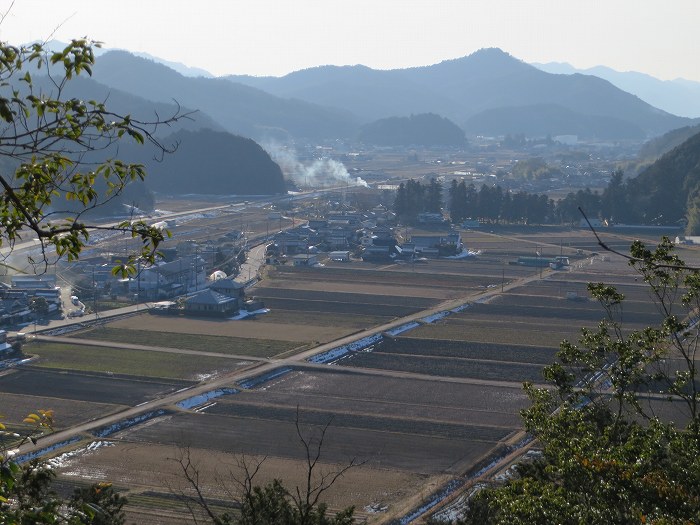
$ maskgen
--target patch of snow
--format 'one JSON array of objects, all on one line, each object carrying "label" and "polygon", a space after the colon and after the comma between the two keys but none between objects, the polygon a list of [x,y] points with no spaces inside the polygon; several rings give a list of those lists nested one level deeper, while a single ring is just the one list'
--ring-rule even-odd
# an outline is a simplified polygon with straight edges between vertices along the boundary
[{"label": "patch of snow", "polygon": [[368,336],[342,346],[334,348],[326,352],[315,355],[307,359],[307,361],[318,364],[331,364],[351,352],[357,352],[366,349],[371,346],[382,340],[383,338],[382,334],[373,334],[375,335]]},{"label": "patch of snow", "polygon": [[270,310],[266,308],[261,309],[252,311],[240,310],[237,315],[226,319],[230,320],[239,320],[244,319],[250,316],[259,315],[269,313]]},{"label": "patch of snow", "polygon": [[239,390],[228,388],[222,388],[214,390],[195,396],[191,397],[176,403],[178,407],[186,409],[191,409],[204,404],[210,400],[221,396],[235,394],[239,392]]},{"label": "patch of snow", "polygon": [[395,336],[405,332],[411,330],[420,326],[420,323],[413,321],[392,329],[385,331],[391,336]]},{"label": "patch of snow", "polygon": [[450,310],[451,312],[455,313],[459,313],[468,309],[471,307],[471,303],[466,303]]},{"label": "patch of snow", "polygon": [[245,380],[239,383],[239,386],[244,389],[251,389],[256,387],[271,380],[279,377],[288,373],[292,371],[292,368],[288,367],[278,369],[274,370],[268,373]]},{"label": "patch of snow", "polygon": [[453,312],[449,310],[445,310],[447,311],[442,311],[420,319],[422,321],[426,323],[432,323],[438,320],[440,320],[448,316]]},{"label": "patch of snow", "polygon": [[21,455],[15,456],[15,461],[18,463],[23,463],[43,456],[49,453],[64,447],[78,442],[82,439],[80,436],[77,436],[72,438],[55,444],[47,447],[26,453]]},{"label": "patch of snow", "polygon": [[378,503],[374,503],[364,507],[364,511],[368,513],[375,514],[383,512],[385,512],[388,510],[388,506]]},{"label": "patch of snow", "polygon": [[51,468],[58,469],[66,466],[71,459],[83,455],[96,451],[100,448],[116,446],[115,443],[108,441],[93,441],[85,447],[64,453],[48,460],[47,463]]},{"label": "patch of snow", "polygon": [[130,418],[126,419],[105,427],[93,431],[92,434],[97,437],[107,437],[117,432],[134,426],[152,419],[166,414],[167,413],[164,409],[159,409],[154,411],[149,412]]}]

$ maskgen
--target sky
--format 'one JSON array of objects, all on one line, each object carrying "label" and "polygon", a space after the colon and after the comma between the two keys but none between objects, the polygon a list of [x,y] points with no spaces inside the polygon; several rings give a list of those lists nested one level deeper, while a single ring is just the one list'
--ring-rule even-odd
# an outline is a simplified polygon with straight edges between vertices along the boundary
[{"label": "sky", "polygon": [[103,42],[106,48],[121,48],[207,70],[215,75],[239,74],[280,76],[293,71],[320,65],[365,65],[379,70],[432,64],[467,55],[485,47],[497,47],[528,63],[567,62],[580,69],[602,65],[621,71],[639,71],[665,80],[684,78],[700,82],[700,47],[696,29],[700,18],[700,0],[273,0],[14,0],[0,0],[0,12],[6,14],[0,25],[0,40],[16,44],[54,39],[65,41],[86,36]]}]

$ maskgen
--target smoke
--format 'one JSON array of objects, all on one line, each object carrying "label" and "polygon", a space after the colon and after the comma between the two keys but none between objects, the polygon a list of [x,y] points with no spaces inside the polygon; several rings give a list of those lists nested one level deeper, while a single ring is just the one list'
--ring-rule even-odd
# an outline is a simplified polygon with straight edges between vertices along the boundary
[{"label": "smoke", "polygon": [[369,187],[366,181],[359,177],[352,177],[342,163],[329,158],[316,159],[309,163],[304,164],[297,157],[295,152],[288,147],[273,143],[267,143],[262,146],[280,167],[285,175],[296,182],[300,186],[304,188],[316,188],[330,186],[356,186]]}]

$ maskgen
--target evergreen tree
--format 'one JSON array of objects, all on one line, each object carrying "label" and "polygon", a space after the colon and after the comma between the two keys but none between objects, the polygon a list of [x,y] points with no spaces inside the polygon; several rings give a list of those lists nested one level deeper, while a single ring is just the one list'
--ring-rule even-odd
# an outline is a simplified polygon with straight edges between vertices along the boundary
[{"label": "evergreen tree", "polygon": [[449,205],[451,221],[454,223],[459,223],[468,217],[467,211],[467,189],[464,180],[461,180],[458,184],[456,180],[453,180],[449,192]]},{"label": "evergreen tree", "polygon": [[426,194],[425,211],[433,213],[440,213],[442,210],[442,186],[435,178],[431,178]]}]

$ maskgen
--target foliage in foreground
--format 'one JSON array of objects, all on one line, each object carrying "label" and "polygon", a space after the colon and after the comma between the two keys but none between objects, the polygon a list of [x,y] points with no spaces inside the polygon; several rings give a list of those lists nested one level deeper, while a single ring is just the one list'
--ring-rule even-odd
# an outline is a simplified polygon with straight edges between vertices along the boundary
[{"label": "foliage in foreground", "polygon": [[526,428],[538,441],[544,454],[533,463],[518,465],[516,477],[503,486],[481,491],[472,499],[465,524],[632,524],[636,523],[679,524],[700,523],[700,379],[697,372],[699,332],[696,324],[700,311],[700,269],[689,267],[673,253],[673,245],[665,238],[653,252],[637,241],[632,246],[630,264],[643,278],[662,317],[660,325],[637,331],[625,331],[620,324],[624,296],[612,286],[592,284],[588,287],[604,308],[606,317],[595,330],[584,329],[578,345],[564,340],[558,354],[558,362],[544,369],[550,389],[525,386],[533,405],[522,413]]},{"label": "foliage in foreground", "polygon": [[15,450],[11,450],[6,444],[11,443],[18,448],[29,442],[36,444],[38,438],[46,431],[52,430],[53,414],[50,410],[28,415],[23,422],[31,427],[25,436],[9,431],[0,423],[0,441],[2,448],[0,455],[0,525],[60,524],[73,525],[122,525],[126,520],[122,509],[127,499],[115,492],[111,484],[99,483],[89,487],[76,489],[70,498],[59,497],[51,487],[56,474],[50,467],[36,460],[22,464],[15,459]]},{"label": "foliage in foreground", "polygon": [[[144,180],[145,171],[142,165],[126,163],[109,155],[118,152],[116,145],[127,137],[138,143],[152,142],[162,154],[169,151],[153,136],[158,126],[173,123],[184,116],[177,113],[166,119],[146,122],[110,111],[103,102],[70,97],[67,93],[71,80],[80,75],[90,75],[94,61],[93,42],[79,38],[60,51],[50,52],[40,43],[19,47],[0,41],[0,246],[4,247],[3,262],[18,243],[28,238],[40,241],[41,259],[28,261],[46,266],[55,258],[77,259],[94,229],[125,232],[142,241],[142,250],[114,271],[129,274],[135,272],[133,263],[138,257],[153,262],[159,244],[167,234],[139,220],[122,222],[115,225],[91,225],[85,221],[90,211],[110,203],[121,194],[131,182]],[[25,436],[7,430],[0,423],[0,525],[17,524],[121,524],[125,520],[121,509],[126,501],[105,484],[78,490],[69,498],[60,498],[51,489],[55,473],[43,464],[36,462],[20,464],[10,448],[36,441],[42,432],[51,428],[51,411],[28,415],[24,422],[33,429]],[[36,301],[30,306],[37,316],[47,312],[47,302]]]},{"label": "foliage in foreground", "polygon": [[[85,39],[74,40],[61,51],[50,52],[40,43],[19,47],[0,41],[0,233],[0,245],[11,248],[28,237],[38,239],[42,254],[41,263],[48,264],[50,256],[77,259],[93,229],[127,232],[142,241],[141,257],[148,261],[153,261],[157,247],[167,234],[141,220],[123,221],[115,225],[101,226],[85,222],[91,211],[106,205],[120,196],[131,182],[143,181],[145,174],[143,165],[126,162],[111,156],[118,153],[117,144],[127,137],[138,144],[150,141],[161,154],[171,151],[160,143],[154,134],[159,126],[171,124],[184,116],[177,113],[168,118],[146,122],[112,112],[102,101],[78,99],[67,94],[71,80],[80,75],[90,75],[95,61],[93,47],[97,44]],[[125,261],[123,272],[133,274],[133,265]]]}]

